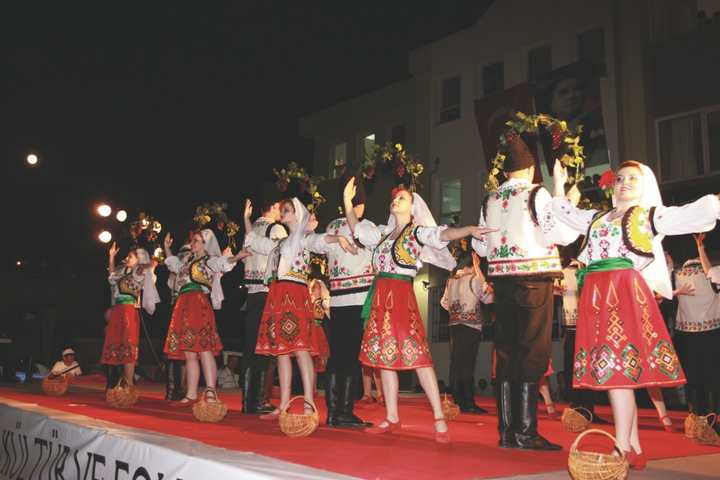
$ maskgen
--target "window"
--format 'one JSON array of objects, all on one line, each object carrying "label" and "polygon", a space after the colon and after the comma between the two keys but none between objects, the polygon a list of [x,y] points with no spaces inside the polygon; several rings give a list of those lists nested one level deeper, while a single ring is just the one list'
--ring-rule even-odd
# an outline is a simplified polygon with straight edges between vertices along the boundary
[{"label": "window", "polygon": [[375,142],[376,137],[374,133],[372,133],[364,137],[363,142],[363,153],[366,157],[373,154],[375,148],[376,140]]},{"label": "window", "polygon": [[534,82],[546,75],[552,70],[552,57],[551,48],[548,44],[542,47],[534,48],[528,52],[528,82]]},{"label": "window", "polygon": [[657,144],[660,167],[661,178],[663,182],[692,178],[713,173],[720,172],[720,105],[657,120]]},{"label": "window", "polygon": [[461,83],[461,78],[457,76],[451,78],[445,79],[442,84],[440,118],[440,123],[452,121],[460,118]]},{"label": "window", "polygon": [[483,91],[484,97],[504,90],[504,65],[501,61],[496,63],[490,64],[483,67],[482,72]]},{"label": "window", "polygon": [[456,226],[460,224],[460,218],[462,203],[462,191],[460,178],[441,181],[441,216],[440,223],[450,226]]},{"label": "window", "polygon": [[347,143],[340,143],[333,146],[331,150],[330,169],[330,177],[333,179],[341,177],[343,174],[347,165]]},{"label": "window", "polygon": [[598,69],[597,73],[603,77],[606,73],[606,61],[605,54],[604,31],[602,28],[596,28],[580,33],[577,38],[578,60],[594,64]]},{"label": "window", "polygon": [[396,125],[391,130],[391,140],[393,145],[397,144],[406,145],[406,130],[404,125]]}]

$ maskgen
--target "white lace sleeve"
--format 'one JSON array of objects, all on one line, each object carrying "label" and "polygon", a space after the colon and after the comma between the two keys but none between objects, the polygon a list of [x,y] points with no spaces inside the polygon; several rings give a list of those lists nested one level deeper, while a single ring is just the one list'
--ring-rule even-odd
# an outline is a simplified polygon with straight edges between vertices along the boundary
[{"label": "white lace sleeve", "polygon": [[215,256],[208,258],[207,263],[208,267],[214,272],[219,273],[225,273],[230,271],[234,269],[236,263],[230,263],[228,260],[229,257],[223,255],[221,256]]},{"label": "white lace sleeve", "polygon": [[[542,232],[547,246],[556,244],[561,245],[568,245],[577,239],[580,234],[580,232],[570,227],[563,222],[557,221],[552,206],[552,198],[549,193],[545,188],[540,188],[535,197],[535,215]],[[582,232],[584,234],[586,230]]]},{"label": "white lace sleeve", "polygon": [[182,266],[182,263],[178,257],[173,255],[166,258],[164,262],[165,265],[168,270],[173,273],[179,273]]},{"label": "white lace sleeve", "polygon": [[368,248],[373,248],[379,244],[382,238],[382,231],[384,230],[384,226],[377,226],[373,223],[367,220],[363,220],[357,223],[354,230],[354,236],[362,245]]},{"label": "white lace sleeve", "polygon": [[571,229],[578,233],[584,235],[587,231],[591,223],[593,218],[598,211],[596,210],[590,210],[580,209],[572,205],[570,201],[565,197],[555,197],[550,200],[551,211],[556,220],[559,220]]},{"label": "white lace sleeve", "polygon": [[256,233],[256,232],[251,231],[247,234],[244,244],[245,242],[246,247],[255,253],[262,255],[268,255],[277,244],[277,241],[267,238]]},{"label": "white lace sleeve", "polygon": [[[481,238],[473,238],[471,242],[472,247],[479,256],[483,257],[487,257],[487,235],[482,235]],[[478,227],[486,227],[486,223],[482,211],[481,211],[478,222]]]},{"label": "white lace sleeve", "polygon": [[314,253],[319,254],[325,254],[329,253],[332,244],[328,244],[325,239],[326,234],[319,234],[313,233],[308,235],[304,238],[303,243],[304,248]]},{"label": "white lace sleeve", "polygon": [[714,195],[707,195],[702,197],[694,202],[681,206],[660,206],[656,208],[652,220],[653,226],[658,233],[666,235],[679,235],[711,231],[715,226],[716,222],[720,217],[720,200]]},{"label": "white lace sleeve", "polygon": [[449,227],[442,225],[440,226],[417,226],[414,233],[416,238],[422,245],[426,245],[432,248],[441,249],[446,248],[449,242],[440,240],[441,233]]}]

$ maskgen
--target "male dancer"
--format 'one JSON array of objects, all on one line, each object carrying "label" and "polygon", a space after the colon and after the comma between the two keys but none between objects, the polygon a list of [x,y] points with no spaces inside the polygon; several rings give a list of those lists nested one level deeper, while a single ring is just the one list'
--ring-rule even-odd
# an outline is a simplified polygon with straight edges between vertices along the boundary
[{"label": "male dancer", "polygon": [[[244,282],[248,289],[241,382],[241,387],[243,392],[242,413],[269,413],[275,409],[268,401],[266,383],[268,381],[266,371],[270,362],[269,357],[255,354],[255,350],[260,322],[268,292],[268,287],[264,284],[264,280],[268,257],[254,252],[253,256],[244,258]],[[279,239],[287,236],[287,231],[278,221],[280,217],[280,206],[278,201],[263,205],[262,214],[252,225],[252,231],[259,235],[274,239]],[[252,211],[250,201],[246,201],[244,216],[249,219]]]},{"label": "male dancer", "polygon": [[[327,323],[327,332],[330,354],[326,372],[328,379],[325,392],[328,410],[327,425],[335,427],[360,427],[371,426],[353,413],[354,399],[357,383],[360,377],[360,365],[358,359],[363,333],[362,307],[374,277],[371,261],[372,252],[356,242],[357,254],[346,253],[337,243],[327,244],[320,235],[312,250],[327,254],[330,285],[330,319]],[[326,230],[326,234],[343,236],[352,240],[353,235],[344,216],[330,222]],[[357,194],[351,203],[344,208],[352,208],[358,218],[362,218],[365,207],[365,193],[360,182]],[[343,186],[350,178],[344,178],[339,185]],[[341,205],[343,203],[341,188]]]},{"label": "male dancer", "polygon": [[[473,248],[488,259],[488,274],[494,286],[496,319],[494,340],[497,358],[496,373],[496,396],[501,447],[540,450],[560,450],[560,446],[550,442],[537,433],[537,408],[539,381],[547,368],[550,357],[553,307],[553,279],[563,276],[558,251],[554,243],[568,243],[578,237],[553,222],[551,215],[545,216],[543,211],[551,199],[549,192],[540,185],[533,184],[536,160],[524,140],[519,135],[511,133],[507,137],[510,154],[505,162],[504,171],[507,181],[484,199],[478,226],[498,228],[497,232],[486,234],[482,240],[473,239]],[[536,137],[528,136],[528,140],[536,141]]]}]

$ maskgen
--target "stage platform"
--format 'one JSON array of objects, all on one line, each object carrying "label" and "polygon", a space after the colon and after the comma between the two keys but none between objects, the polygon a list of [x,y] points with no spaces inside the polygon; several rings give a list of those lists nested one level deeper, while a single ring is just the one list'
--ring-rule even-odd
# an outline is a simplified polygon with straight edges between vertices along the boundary
[{"label": "stage platform", "polygon": [[[492,399],[478,397],[478,403],[491,411],[489,415],[462,415],[450,423],[452,444],[436,445],[432,436],[432,414],[424,395],[408,395],[401,398],[400,409],[403,427],[400,432],[383,436],[371,436],[360,431],[334,429],[323,426],[309,438],[290,438],[281,433],[276,422],[267,422],[239,413],[240,395],[238,391],[221,392],[221,398],[231,407],[228,417],[218,425],[196,422],[189,410],[171,409],[163,399],[160,385],[140,385],[141,399],[132,409],[120,410],[105,405],[102,379],[82,378],[63,398],[43,395],[38,385],[0,387],[0,428],[2,432],[0,451],[0,478],[127,479],[175,480],[237,478],[258,479],[281,478],[285,479],[362,478],[372,479],[565,478],[568,450],[576,435],[564,431],[559,421],[552,421],[541,415],[540,430],[548,438],[563,445],[565,451],[541,453],[497,448],[497,426]],[[718,478],[720,470],[720,448],[695,445],[680,433],[667,433],[661,427],[653,410],[641,410],[641,440],[653,466],[670,465],[665,470],[675,476],[661,477],[652,474],[653,470],[632,474],[632,478]],[[367,420],[378,422],[384,418],[384,409],[378,405],[361,406],[356,411]],[[587,442],[589,448],[609,448],[604,440]],[[682,427],[682,414],[678,413],[672,419],[678,427]],[[607,407],[599,407],[599,414],[610,419]],[[687,461],[687,469],[675,467]],[[687,460],[702,455],[696,462]]]}]

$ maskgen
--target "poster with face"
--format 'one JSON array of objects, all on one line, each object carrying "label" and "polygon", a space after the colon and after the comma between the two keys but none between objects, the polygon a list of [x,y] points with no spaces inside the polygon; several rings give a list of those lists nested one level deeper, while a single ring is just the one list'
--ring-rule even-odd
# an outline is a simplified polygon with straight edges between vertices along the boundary
[{"label": "poster with face", "polygon": [[[600,82],[600,77],[596,72],[597,70],[592,63],[577,62],[553,71],[537,82],[534,89],[535,111],[539,113],[546,113],[567,122],[568,126],[574,129],[582,125],[581,141],[586,155],[585,166],[585,174],[590,176],[601,173],[610,166],[605,126],[602,109]],[[550,151],[550,134],[545,134],[540,136],[544,154]],[[550,155],[544,155],[546,172],[552,172],[552,164],[554,160]]]}]

